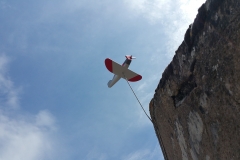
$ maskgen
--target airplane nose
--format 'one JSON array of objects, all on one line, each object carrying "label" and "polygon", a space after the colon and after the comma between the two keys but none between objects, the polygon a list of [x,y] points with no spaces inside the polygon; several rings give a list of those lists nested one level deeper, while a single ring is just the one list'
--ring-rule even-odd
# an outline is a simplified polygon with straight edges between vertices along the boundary
[{"label": "airplane nose", "polygon": [[132,59],[132,55],[126,55],[125,57],[130,60]]}]

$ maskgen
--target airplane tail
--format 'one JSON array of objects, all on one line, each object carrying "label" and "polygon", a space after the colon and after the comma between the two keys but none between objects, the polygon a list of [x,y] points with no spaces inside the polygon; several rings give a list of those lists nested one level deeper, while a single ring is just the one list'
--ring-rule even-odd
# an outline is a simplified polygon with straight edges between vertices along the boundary
[{"label": "airplane tail", "polygon": [[111,85],[112,80],[109,80],[108,84],[107,84],[109,88],[113,87]]}]

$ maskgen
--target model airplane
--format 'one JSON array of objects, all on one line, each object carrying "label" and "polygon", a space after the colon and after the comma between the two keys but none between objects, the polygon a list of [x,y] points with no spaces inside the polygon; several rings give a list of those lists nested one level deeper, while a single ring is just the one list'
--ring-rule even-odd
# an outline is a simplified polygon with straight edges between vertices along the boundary
[{"label": "model airplane", "polygon": [[135,82],[141,80],[142,78],[142,76],[128,69],[133,58],[134,59],[136,58],[131,56],[133,55],[125,55],[126,59],[122,65],[119,64],[115,62],[110,59],[109,58],[105,59],[105,64],[107,69],[114,74],[113,79],[108,82],[108,87],[111,88],[115,83],[119,81],[120,78],[122,78],[126,79],[131,82]]}]

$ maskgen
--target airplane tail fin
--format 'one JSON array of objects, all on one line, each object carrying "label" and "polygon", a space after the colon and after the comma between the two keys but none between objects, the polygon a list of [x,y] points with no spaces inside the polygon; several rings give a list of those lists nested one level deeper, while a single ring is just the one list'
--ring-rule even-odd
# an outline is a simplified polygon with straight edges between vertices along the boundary
[{"label": "airplane tail fin", "polygon": [[107,84],[109,88],[113,87],[111,85],[112,80],[109,80],[108,84]]}]

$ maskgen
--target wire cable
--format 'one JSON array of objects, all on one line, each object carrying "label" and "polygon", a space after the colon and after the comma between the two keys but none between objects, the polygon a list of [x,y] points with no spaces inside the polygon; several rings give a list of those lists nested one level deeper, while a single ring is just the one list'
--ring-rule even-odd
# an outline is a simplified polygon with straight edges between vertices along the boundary
[{"label": "wire cable", "polygon": [[122,73],[125,78],[125,79],[127,82],[130,88],[135,96],[141,107],[144,112],[150,121],[153,123],[152,120],[148,115],[142,105],[135,93],[130,84],[128,81],[128,80],[125,75],[123,71]]},{"label": "wire cable", "polygon": [[159,139],[159,142],[163,152],[164,158],[166,160],[168,160],[168,156],[167,155],[166,150],[163,144],[162,139],[158,126],[154,125],[153,121],[148,115],[143,107],[135,93],[130,84],[128,81],[128,80],[125,75],[124,72],[122,73],[125,78],[125,79],[127,82],[130,88],[138,101],[142,109],[148,118],[152,123],[155,129],[156,134]]}]

